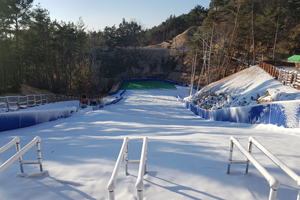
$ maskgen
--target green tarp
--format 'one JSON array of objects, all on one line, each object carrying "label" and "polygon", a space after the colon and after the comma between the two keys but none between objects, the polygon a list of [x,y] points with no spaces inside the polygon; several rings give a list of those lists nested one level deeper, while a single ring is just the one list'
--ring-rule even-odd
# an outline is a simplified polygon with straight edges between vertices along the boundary
[{"label": "green tarp", "polygon": [[131,82],[123,82],[121,88],[120,88],[121,90],[126,89],[126,90],[135,89],[176,89],[176,87],[172,84],[164,82],[158,81],[133,81]]},{"label": "green tarp", "polygon": [[290,57],[286,60],[289,62],[300,63],[300,55],[294,55]]}]

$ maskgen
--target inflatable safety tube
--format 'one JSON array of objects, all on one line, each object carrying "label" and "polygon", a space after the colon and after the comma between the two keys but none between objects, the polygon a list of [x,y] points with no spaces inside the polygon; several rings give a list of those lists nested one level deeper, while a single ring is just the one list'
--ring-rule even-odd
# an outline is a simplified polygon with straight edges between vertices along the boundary
[{"label": "inflatable safety tube", "polygon": [[120,94],[120,96],[124,96],[123,95],[126,91],[126,89],[124,89]]},{"label": "inflatable safety tube", "polygon": [[77,112],[77,108],[75,107],[68,107],[70,108],[58,109],[44,110],[32,111],[16,112],[4,113],[0,114],[0,132],[15,129],[31,126],[42,123],[56,120],[62,118],[67,118],[73,115]]},{"label": "inflatable safety tube", "polygon": [[[98,110],[104,108],[106,106],[112,105],[117,103],[123,99],[123,96],[120,96],[120,98],[118,98],[110,102],[103,104],[95,106],[94,105],[92,109],[94,110]],[[123,95],[125,91],[124,89],[123,93]]]},{"label": "inflatable safety tube", "polygon": [[265,103],[253,106],[235,107],[227,108],[216,110],[205,110],[197,107],[191,103],[183,99],[177,94],[177,99],[182,103],[195,114],[202,118],[217,121],[226,121],[239,123],[260,124],[271,124],[288,128],[300,128],[300,101],[288,101],[272,103]]},{"label": "inflatable safety tube", "polygon": [[[110,94],[108,95],[114,95],[118,93],[124,81],[125,82],[130,82],[145,81],[159,81],[168,83],[172,84],[186,87],[190,87],[190,85],[183,84],[167,80],[161,79],[150,78],[146,78],[144,79],[124,79],[122,80],[120,85],[118,89],[116,91],[108,93]],[[197,89],[197,87],[195,86],[192,87],[195,89]]]}]

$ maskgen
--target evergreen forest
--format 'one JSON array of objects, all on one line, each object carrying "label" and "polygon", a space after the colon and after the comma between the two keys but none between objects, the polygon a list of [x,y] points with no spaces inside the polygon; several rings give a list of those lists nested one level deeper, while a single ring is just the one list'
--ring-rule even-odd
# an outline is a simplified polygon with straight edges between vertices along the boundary
[{"label": "evergreen forest", "polygon": [[[39,5],[35,6],[33,0],[0,0],[0,94],[7,92],[10,88],[17,87],[21,84],[26,84],[38,88],[48,90],[56,94],[105,93],[121,78],[135,78],[134,76],[126,77],[126,66],[138,65],[138,55],[142,55],[141,51],[145,51],[145,47],[156,45],[166,42],[171,46],[173,38],[192,27],[194,31],[192,36],[188,40],[185,48],[172,53],[168,47],[165,51],[171,56],[164,58],[161,62],[165,73],[177,70],[178,62],[185,66],[184,72],[192,73],[193,64],[195,64],[195,73],[203,86],[244,68],[233,60],[238,60],[242,63],[256,63],[262,56],[272,60],[284,60],[289,56],[300,53],[300,0],[211,0],[210,7],[205,8],[197,4],[189,13],[178,16],[172,15],[159,25],[149,29],[143,29],[141,25],[135,21],[122,20],[119,25],[114,25],[103,30],[95,31],[88,30],[79,15],[77,22],[68,22],[52,20],[47,8],[43,8]],[[122,76],[117,73],[124,72]],[[160,64],[154,62],[155,66]]]}]

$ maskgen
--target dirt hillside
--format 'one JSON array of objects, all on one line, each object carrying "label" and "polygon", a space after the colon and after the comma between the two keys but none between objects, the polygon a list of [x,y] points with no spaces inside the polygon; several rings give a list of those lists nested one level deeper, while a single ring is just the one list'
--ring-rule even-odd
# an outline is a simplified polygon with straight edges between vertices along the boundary
[{"label": "dirt hillside", "polygon": [[188,39],[192,37],[197,28],[198,27],[192,26],[194,27],[191,27],[182,33],[173,38],[172,40],[168,42],[164,42],[159,45],[160,46],[164,48],[188,48]]},{"label": "dirt hillside", "polygon": [[1,96],[12,96],[33,94],[54,94],[46,90],[43,90],[32,87],[28,85],[23,84],[19,84],[21,85],[9,87],[7,88],[7,92],[0,95]]}]

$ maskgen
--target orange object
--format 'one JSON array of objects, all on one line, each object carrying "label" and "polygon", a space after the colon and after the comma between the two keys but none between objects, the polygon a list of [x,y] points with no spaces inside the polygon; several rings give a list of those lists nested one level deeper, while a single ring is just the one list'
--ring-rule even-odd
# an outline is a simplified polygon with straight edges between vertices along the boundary
[{"label": "orange object", "polygon": [[81,103],[83,104],[87,104],[87,101],[89,100],[85,99],[81,99]]}]

